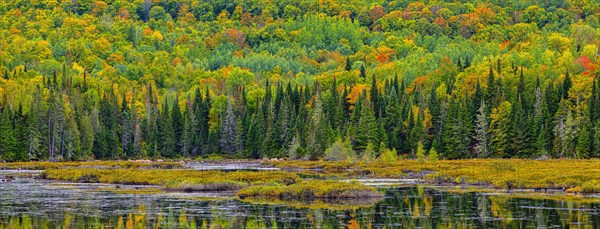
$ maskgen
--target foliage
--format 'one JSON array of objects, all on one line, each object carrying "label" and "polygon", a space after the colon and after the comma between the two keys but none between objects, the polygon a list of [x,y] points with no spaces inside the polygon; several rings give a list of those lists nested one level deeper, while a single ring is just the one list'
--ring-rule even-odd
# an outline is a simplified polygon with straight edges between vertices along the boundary
[{"label": "foliage", "polygon": [[282,199],[299,199],[322,198],[355,198],[376,197],[380,197],[381,195],[375,188],[366,186],[357,182],[347,182],[325,181],[310,180],[290,185],[269,185],[248,187],[238,191],[238,196],[243,198],[248,197],[268,197]]},{"label": "foliage", "polygon": [[[313,3],[305,2],[269,1],[260,3],[184,0],[138,1],[67,1],[59,3],[48,0],[25,5],[20,1],[5,1],[0,6],[0,151],[0,161],[49,160],[56,161],[137,159],[144,158],[192,158],[213,155],[228,158],[293,158],[324,159],[327,148],[341,138],[350,142],[351,149],[369,161],[386,146],[405,158],[417,156],[420,141],[424,150],[435,147],[442,159],[489,158],[594,158],[600,156],[598,133],[600,98],[597,51],[600,46],[598,2],[582,1],[575,4],[509,0],[477,3],[445,1],[401,2],[392,4],[364,1]],[[370,145],[375,153],[364,153]]]}]

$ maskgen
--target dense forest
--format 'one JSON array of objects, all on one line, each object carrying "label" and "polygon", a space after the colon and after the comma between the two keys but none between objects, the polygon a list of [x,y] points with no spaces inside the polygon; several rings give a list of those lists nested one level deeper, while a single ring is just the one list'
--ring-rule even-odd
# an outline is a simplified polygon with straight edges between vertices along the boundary
[{"label": "dense forest", "polygon": [[372,160],[380,155],[391,160],[396,157],[415,158],[430,153],[446,159],[471,158],[581,158],[600,157],[600,84],[597,70],[600,39],[600,3],[590,0],[478,0],[472,1],[428,0],[419,2],[404,0],[241,1],[147,0],[62,1],[50,0],[10,0],[0,2],[0,159],[8,161],[207,157],[216,155],[229,158],[281,158],[343,160],[353,158]]}]

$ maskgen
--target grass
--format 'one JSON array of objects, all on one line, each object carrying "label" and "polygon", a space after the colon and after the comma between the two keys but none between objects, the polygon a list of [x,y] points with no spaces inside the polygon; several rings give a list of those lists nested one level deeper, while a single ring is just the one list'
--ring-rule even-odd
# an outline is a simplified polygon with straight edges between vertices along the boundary
[{"label": "grass", "polygon": [[142,162],[126,161],[100,161],[78,162],[36,162],[32,161],[30,162],[14,162],[8,163],[0,162],[0,169],[6,170],[9,169],[36,170],[40,170],[62,168],[143,168],[164,169],[168,169],[183,168],[183,164],[176,162],[150,162],[146,163]]},{"label": "grass", "polygon": [[363,185],[357,182],[343,182],[331,181],[310,180],[288,185],[282,185],[278,184],[274,185],[264,185],[247,187],[239,191],[238,194],[239,198],[254,197],[273,198],[286,200],[287,199],[301,199],[324,198],[330,199],[341,198],[358,198],[379,197],[383,196],[375,188]]},{"label": "grass", "polygon": [[353,163],[349,162],[338,163],[318,161],[305,162],[301,161],[293,161],[273,162],[275,166],[289,170],[312,171],[333,176],[338,175],[353,177],[359,177],[363,176],[375,178],[402,178],[410,174],[422,176],[428,183],[439,184],[472,184],[488,186],[504,189],[555,189],[568,190],[572,192],[589,193],[600,193],[600,160],[595,159],[591,160],[560,159],[548,160],[502,159],[472,159],[470,160],[446,160],[433,163],[420,163],[416,160],[403,160],[393,163],[384,163],[376,162],[368,164],[357,162]]},{"label": "grass", "polygon": [[277,184],[291,184],[300,181],[300,178],[295,174],[282,171],[260,171],[256,172],[244,171],[232,172],[210,171],[179,170],[169,169],[148,169],[144,170],[136,169],[108,169],[86,168],[60,168],[58,169],[46,169],[42,174],[43,178],[76,182],[142,185],[159,185],[168,190],[183,191],[213,191],[236,190],[251,185],[268,183]]}]

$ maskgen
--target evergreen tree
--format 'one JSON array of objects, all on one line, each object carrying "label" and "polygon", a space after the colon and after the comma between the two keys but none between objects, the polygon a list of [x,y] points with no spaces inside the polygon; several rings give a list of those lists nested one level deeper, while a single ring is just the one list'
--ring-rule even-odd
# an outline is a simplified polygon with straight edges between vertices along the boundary
[{"label": "evergreen tree", "polygon": [[357,122],[355,126],[355,142],[354,147],[356,151],[361,152],[366,148],[367,144],[379,144],[375,138],[375,133],[377,126],[375,116],[373,111],[369,105],[368,101],[363,97],[361,97],[361,104],[360,111],[355,108],[355,113],[360,112],[360,117]]},{"label": "evergreen tree", "polygon": [[159,118],[157,122],[160,135],[159,138],[159,152],[161,156],[168,158],[174,158],[176,155],[176,143],[175,134],[173,128],[173,123],[171,118],[169,114],[170,110],[168,104],[168,100],[167,102],[166,98]]},{"label": "evergreen tree", "polygon": [[352,69],[352,65],[349,57],[347,57],[346,60],[345,70],[348,71],[350,71]]},{"label": "evergreen tree", "polygon": [[499,96],[497,93],[496,82],[493,70],[493,66],[491,65],[490,64],[488,78],[487,82],[486,99],[484,100],[488,101],[494,106],[493,100],[494,101],[498,100],[497,99],[497,96]]},{"label": "evergreen tree", "polygon": [[11,117],[10,111],[5,107],[3,111],[1,111],[0,116],[0,158],[4,160],[10,162],[19,160],[18,151],[18,145],[17,141],[11,120],[10,115]]},{"label": "evergreen tree", "polygon": [[565,78],[562,85],[561,91],[562,93],[561,97],[566,100],[568,99],[569,91],[572,86],[572,81],[570,77],[570,75],[568,69],[567,70],[565,74]]},{"label": "evergreen tree", "polygon": [[425,150],[422,142],[419,141],[417,145],[417,153],[416,153],[419,163],[424,163],[425,161]]},{"label": "evergreen tree", "polygon": [[491,150],[492,156],[500,158],[509,156],[509,151],[510,144],[509,140],[510,122],[510,117],[512,110],[512,105],[509,101],[504,101],[497,107],[493,109],[490,118],[490,140]]},{"label": "evergreen tree", "polygon": [[476,118],[475,127],[475,145],[474,149],[477,156],[481,158],[487,158],[489,155],[489,147],[488,132],[489,122],[488,117],[486,112],[487,108],[485,102],[486,101],[481,101]]},{"label": "evergreen tree", "polygon": [[376,78],[373,74],[372,79],[372,81],[370,89],[370,96],[372,108],[376,117],[378,118],[380,117],[381,105],[379,94],[377,86]]},{"label": "evergreen tree", "polygon": [[183,152],[183,142],[181,141],[183,138],[183,129],[184,127],[183,118],[179,104],[179,101],[177,96],[175,96],[175,98],[171,111],[171,115],[170,115],[172,123],[172,127],[174,135],[175,145],[175,153],[180,154]]},{"label": "evergreen tree", "polygon": [[237,134],[236,133],[237,119],[234,112],[232,104],[231,99],[228,99],[226,113],[223,119],[221,126],[221,135],[220,142],[221,150],[225,153],[231,156],[232,155],[237,152],[236,142],[236,138]]},{"label": "evergreen tree", "polygon": [[360,78],[364,78],[362,79],[366,78],[366,73],[365,64],[362,64],[360,68]]},{"label": "evergreen tree", "polygon": [[429,162],[434,163],[438,161],[439,160],[437,151],[436,151],[435,147],[431,147],[433,148],[430,148],[428,156]]}]

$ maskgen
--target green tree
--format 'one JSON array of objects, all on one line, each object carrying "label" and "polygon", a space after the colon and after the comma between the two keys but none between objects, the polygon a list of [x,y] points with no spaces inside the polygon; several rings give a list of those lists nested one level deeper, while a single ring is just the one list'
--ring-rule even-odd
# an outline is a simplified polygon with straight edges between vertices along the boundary
[{"label": "green tree", "polygon": [[512,110],[512,105],[509,101],[504,101],[497,107],[493,109],[490,118],[490,140],[491,150],[492,156],[500,158],[510,156],[508,151],[510,146],[509,138],[510,122],[510,117]]}]

